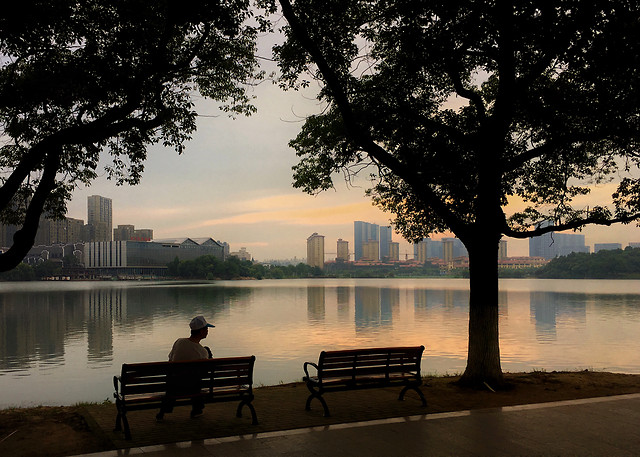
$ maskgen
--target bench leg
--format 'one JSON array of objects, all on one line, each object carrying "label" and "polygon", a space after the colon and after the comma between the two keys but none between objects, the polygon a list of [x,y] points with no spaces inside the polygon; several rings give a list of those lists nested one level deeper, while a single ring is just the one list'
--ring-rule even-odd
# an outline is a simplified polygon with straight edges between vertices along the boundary
[{"label": "bench leg", "polygon": [[256,425],[258,424],[257,415],[254,406],[250,403],[252,402],[248,401],[242,400],[244,401],[241,401],[237,409],[236,416],[238,418],[242,417],[242,406],[247,405],[251,413],[252,417],[252,425]]},{"label": "bench leg", "polygon": [[122,430],[121,417],[122,417],[120,411],[118,410],[115,423],[114,430],[115,431],[120,431]]},{"label": "bench leg", "polygon": [[406,393],[409,389],[412,389],[416,391],[420,398],[422,402],[422,406],[427,406],[427,403],[423,393],[422,392],[418,387],[414,386],[405,386],[400,393],[398,400],[403,401]]},{"label": "bench leg", "polygon": [[321,403],[323,407],[325,417],[330,417],[329,409],[321,393],[316,391],[311,387],[307,385],[308,388],[311,393],[307,399],[305,407],[305,410],[309,411],[311,408],[311,402],[313,398],[317,398]]},{"label": "bench leg", "polygon": [[125,439],[127,440],[131,440],[131,435],[128,420],[125,413],[122,414],[122,419],[124,427],[124,431]]}]

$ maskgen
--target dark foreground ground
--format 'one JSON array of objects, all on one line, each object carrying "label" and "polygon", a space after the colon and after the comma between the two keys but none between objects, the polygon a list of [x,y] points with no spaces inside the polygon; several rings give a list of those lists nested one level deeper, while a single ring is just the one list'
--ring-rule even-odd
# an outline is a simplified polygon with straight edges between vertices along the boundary
[{"label": "dark foreground ground", "polygon": [[574,372],[542,372],[506,374],[506,379],[514,386],[510,390],[497,392],[461,388],[453,384],[457,377],[426,377],[423,390],[429,405],[423,408],[416,395],[409,392],[404,402],[397,402],[398,388],[327,394],[326,399],[332,414],[329,418],[323,417],[319,403],[312,403],[312,411],[305,411],[304,406],[308,391],[303,384],[299,383],[259,388],[255,390],[255,406],[260,424],[253,427],[247,410],[242,418],[235,418],[236,403],[208,405],[203,416],[195,419],[189,419],[189,407],[178,408],[161,423],[154,422],[155,411],[130,412],[129,417],[133,439],[125,442],[121,432],[112,432],[116,412],[113,404],[15,409],[0,410],[0,455],[25,456],[67,456],[115,449],[226,436],[244,435],[272,431],[376,419],[453,411],[476,409],[614,395],[640,392],[640,376],[590,371]]}]

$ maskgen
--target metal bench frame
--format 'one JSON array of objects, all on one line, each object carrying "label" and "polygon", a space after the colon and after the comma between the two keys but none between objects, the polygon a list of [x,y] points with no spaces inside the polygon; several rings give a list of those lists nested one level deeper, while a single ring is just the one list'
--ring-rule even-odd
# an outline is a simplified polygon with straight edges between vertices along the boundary
[{"label": "metal bench frame", "polygon": [[[121,375],[113,377],[117,413],[114,431],[120,431],[124,425],[125,439],[132,439],[126,412],[135,410],[158,409],[162,411],[163,407],[191,405],[194,398],[206,404],[219,402],[240,401],[235,416],[241,417],[242,406],[246,405],[251,413],[253,426],[258,423],[256,413],[252,403],[254,397],[252,387],[255,356],[205,359],[194,361],[166,362],[154,362],[123,364]],[[179,389],[180,382],[185,380],[196,389]]]},{"label": "metal bench frame", "polygon": [[[374,348],[332,351],[322,351],[317,364],[310,362],[304,362],[305,381],[310,394],[306,402],[306,410],[310,410],[311,401],[316,397],[321,403],[326,417],[330,416],[329,409],[322,395],[327,392],[342,391],[403,385],[398,400],[403,400],[406,393],[410,389],[416,391],[422,402],[423,406],[427,406],[426,400],[420,388],[422,384],[422,378],[420,372],[421,360],[424,350],[424,346],[416,347],[396,347]],[[309,367],[314,367],[317,373],[315,377],[309,373]]]}]

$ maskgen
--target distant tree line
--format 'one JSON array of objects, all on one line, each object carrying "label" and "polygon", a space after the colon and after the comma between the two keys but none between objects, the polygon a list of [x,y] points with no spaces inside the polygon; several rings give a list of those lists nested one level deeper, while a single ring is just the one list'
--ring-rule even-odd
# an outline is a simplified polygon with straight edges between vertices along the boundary
[{"label": "distant tree line", "polygon": [[539,278],[562,279],[640,279],[640,248],[627,248],[623,250],[603,250],[593,254],[581,253],[572,253],[567,256],[558,257],[553,259],[546,265],[535,272],[535,276]]},{"label": "distant tree line", "polygon": [[295,265],[279,266],[271,266],[255,263],[232,256],[223,261],[213,256],[202,256],[192,260],[180,261],[177,257],[168,264],[168,276],[185,279],[233,279],[244,278],[267,279],[303,278],[323,276],[322,270],[317,267],[312,267],[303,263]]},{"label": "distant tree line", "polygon": [[401,267],[397,265],[354,265],[353,263],[339,262],[325,264],[324,272],[325,276],[335,277],[372,278],[395,277],[430,277],[441,276],[440,269],[429,262],[420,265],[408,267]]},{"label": "distant tree line", "polygon": [[49,260],[38,263],[34,266],[24,263],[18,264],[14,269],[0,273],[0,281],[29,281],[40,280],[49,277],[60,277],[63,273],[61,263]]}]

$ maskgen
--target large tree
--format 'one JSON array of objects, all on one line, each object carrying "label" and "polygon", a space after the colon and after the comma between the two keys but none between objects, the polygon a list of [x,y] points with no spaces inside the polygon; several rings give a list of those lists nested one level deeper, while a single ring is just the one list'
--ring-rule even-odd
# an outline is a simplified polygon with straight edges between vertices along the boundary
[{"label": "large tree", "polygon": [[249,25],[249,0],[22,0],[3,10],[0,22],[0,221],[20,226],[8,251],[0,255],[0,272],[18,265],[33,243],[40,216],[63,217],[66,203],[76,185],[88,184],[95,178],[101,152],[110,154],[107,167],[108,176],[118,183],[136,184],[140,179],[148,145],[158,143],[182,151],[196,125],[193,95],[199,94],[217,101],[230,115],[251,113],[254,109],[245,90],[246,84],[256,77],[255,42],[261,20]]},{"label": "large tree", "polygon": [[[486,1],[416,0],[279,0],[280,10],[286,19],[284,43],[273,48],[282,72],[281,85],[289,87],[319,83],[319,99],[326,104],[323,113],[308,118],[292,144],[301,160],[294,168],[294,185],[312,194],[332,187],[335,176],[368,170],[373,179],[369,193],[377,205],[392,214],[395,227],[409,240],[416,240],[435,232],[450,230],[467,246],[470,263],[470,302],[468,359],[462,382],[500,386],[503,382],[500,360],[498,325],[498,248],[501,237],[525,238],[549,232],[580,228],[588,224],[628,223],[640,218],[640,196],[638,136],[640,121],[640,94],[639,3],[629,0]],[[594,186],[611,186],[610,200],[584,202]]]}]

